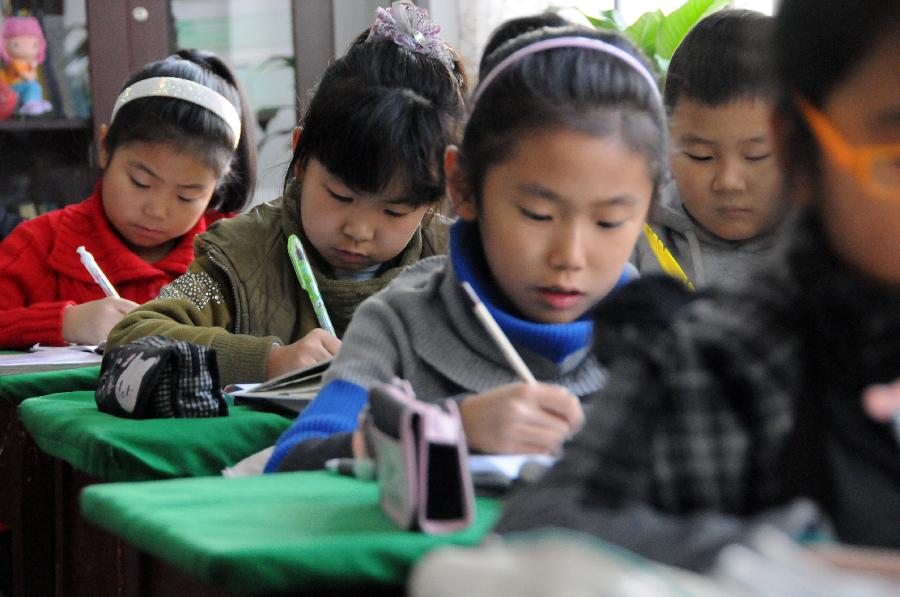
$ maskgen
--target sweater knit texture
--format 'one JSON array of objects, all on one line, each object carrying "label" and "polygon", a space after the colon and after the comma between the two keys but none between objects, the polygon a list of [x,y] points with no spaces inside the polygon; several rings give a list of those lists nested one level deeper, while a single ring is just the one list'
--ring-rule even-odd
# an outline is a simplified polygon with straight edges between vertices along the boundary
[{"label": "sweater knit texture", "polygon": [[[359,411],[366,404],[368,388],[398,377],[409,381],[419,400],[435,401],[450,397],[458,399],[520,380],[474,314],[459,282],[468,280],[539,381],[561,385],[583,400],[600,390],[605,380],[605,370],[589,351],[593,325],[589,318],[563,324],[544,324],[523,320],[499,307],[500,299],[492,284],[476,225],[461,221],[452,227],[450,257],[430,258],[411,267],[382,292],[365,301],[354,317],[340,352],[325,376],[326,386],[279,441],[267,467],[267,471],[288,469],[279,464],[293,450],[315,449],[320,453],[312,467],[327,456],[347,456],[347,440],[333,443],[342,453],[322,454],[315,442],[304,447],[304,441],[354,431]],[[620,285],[633,275],[630,266],[620,281]],[[298,453],[288,459],[309,462]]]},{"label": "sweater knit texture", "polygon": [[342,336],[356,308],[365,298],[386,286],[405,267],[424,257],[446,252],[446,226],[436,221],[418,228],[402,253],[382,266],[377,276],[365,281],[335,279],[330,268],[307,240],[300,222],[300,184],[293,182],[284,197],[256,207],[246,214],[218,224],[196,239],[196,258],[186,274],[162,290],[158,300],[151,301],[123,318],[111,332],[108,340],[111,345],[120,345],[146,336],[161,335],[206,345],[216,350],[223,384],[263,381],[266,377],[267,355],[275,342],[285,345],[298,341],[319,325],[309,298],[296,277],[287,250],[287,238],[294,233],[304,242],[323,299],[338,336]]},{"label": "sweater knit texture", "polygon": [[98,264],[122,297],[141,304],[156,297],[162,287],[184,273],[193,258],[193,243],[195,235],[204,232],[208,224],[222,217],[218,212],[209,212],[194,225],[168,254],[154,264],[147,263],[127,247],[113,229],[103,210],[99,182],[93,194],[84,201],[43,215],[18,225],[0,245],[0,346],[7,348],[24,348],[37,343],[48,345],[63,345],[62,328],[63,310],[69,306],[104,298],[104,294],[82,264],[75,248],[82,245],[93,254]]}]

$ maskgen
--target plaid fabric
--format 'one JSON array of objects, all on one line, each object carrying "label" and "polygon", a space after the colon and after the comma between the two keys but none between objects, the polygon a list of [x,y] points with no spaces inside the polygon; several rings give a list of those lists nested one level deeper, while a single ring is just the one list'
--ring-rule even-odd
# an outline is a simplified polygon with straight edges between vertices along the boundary
[{"label": "plaid fabric", "polygon": [[[812,496],[835,521],[839,536],[885,545],[898,538],[877,536],[880,528],[898,528],[882,518],[889,515],[884,505],[900,501],[900,460],[888,427],[867,419],[859,404],[863,387],[900,378],[900,289],[880,285],[843,264],[831,253],[815,215],[807,212],[797,222],[787,255],[765,267],[742,291],[719,291],[683,307],[667,331],[652,338],[634,333],[624,335],[641,340],[618,346],[610,367],[610,381],[596,401],[583,431],[575,438],[556,467],[539,484],[511,497],[498,528],[502,533],[542,526],[562,526],[585,530],[654,557],[683,564],[709,563],[715,549],[740,538],[753,518],[783,507],[798,496]],[[862,470],[869,476],[862,485],[881,488],[877,499],[841,480],[860,477]],[[848,517],[876,511],[865,524]]]},{"label": "plaid fabric", "polygon": [[133,418],[159,418],[174,417],[185,418],[227,416],[227,407],[221,392],[215,352],[204,346],[159,336],[150,336],[111,350],[104,356],[96,397],[99,410],[113,414]]}]

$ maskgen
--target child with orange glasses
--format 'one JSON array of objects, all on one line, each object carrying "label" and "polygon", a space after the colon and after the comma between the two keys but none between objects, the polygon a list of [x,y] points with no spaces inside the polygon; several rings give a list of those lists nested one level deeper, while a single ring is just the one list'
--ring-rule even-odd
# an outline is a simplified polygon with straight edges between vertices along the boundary
[{"label": "child with orange glasses", "polygon": [[585,530],[661,561],[697,569],[709,568],[724,545],[742,540],[761,523],[773,523],[795,536],[831,527],[839,541],[900,549],[900,445],[895,434],[900,402],[900,170],[900,3],[877,0],[783,0],[776,22],[775,44],[781,88],[774,130],[791,197],[804,207],[780,265],[760,272],[743,292],[721,290],[708,299],[698,299],[679,314],[668,332],[611,365],[611,378],[581,433],[566,449],[565,457],[540,483],[510,500],[498,528],[501,533],[547,525]]}]

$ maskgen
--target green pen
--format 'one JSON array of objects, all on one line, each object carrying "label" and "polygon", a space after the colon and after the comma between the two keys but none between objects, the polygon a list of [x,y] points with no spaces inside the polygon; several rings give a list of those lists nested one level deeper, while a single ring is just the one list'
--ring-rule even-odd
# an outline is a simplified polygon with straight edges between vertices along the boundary
[{"label": "green pen", "polygon": [[288,251],[293,267],[301,286],[307,293],[310,299],[320,327],[335,335],[335,331],[328,314],[317,284],[311,267],[302,244],[297,236],[292,234],[288,240]]}]

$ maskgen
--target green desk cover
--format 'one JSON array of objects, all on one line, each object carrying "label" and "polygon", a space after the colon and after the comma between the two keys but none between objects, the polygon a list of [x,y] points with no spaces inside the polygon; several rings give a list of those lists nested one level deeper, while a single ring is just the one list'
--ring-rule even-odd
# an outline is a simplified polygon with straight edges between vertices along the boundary
[{"label": "green desk cover", "polygon": [[238,478],[198,478],[139,483],[90,485],[81,495],[81,511],[88,520],[117,535],[140,550],[168,562],[200,580],[233,591],[263,594],[316,588],[361,587],[378,583],[394,585],[404,582],[412,565],[429,549],[444,544],[477,545],[500,515],[500,502],[478,497],[476,523],[468,529],[451,535],[435,536],[399,530],[380,510],[377,483],[321,472],[302,472]]},{"label": "green desk cover", "polygon": [[227,417],[190,419],[180,418],[135,420],[115,417],[97,410],[93,390],[48,395],[25,400],[19,407],[19,417],[39,448],[45,452],[102,481],[134,481],[192,476],[219,475],[223,468],[273,444],[292,421],[277,414],[253,410],[246,406],[231,406]]},{"label": "green desk cover", "polygon": [[87,367],[0,376],[0,402],[6,401],[16,406],[26,399],[53,393],[86,390],[94,390],[97,386],[100,369],[99,365]]}]

